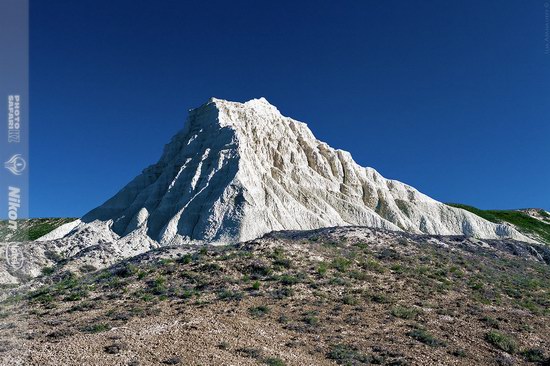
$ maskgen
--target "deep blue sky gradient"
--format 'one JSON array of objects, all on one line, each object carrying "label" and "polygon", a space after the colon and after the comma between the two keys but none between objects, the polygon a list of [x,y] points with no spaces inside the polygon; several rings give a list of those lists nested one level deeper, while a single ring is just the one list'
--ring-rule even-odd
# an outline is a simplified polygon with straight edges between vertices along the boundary
[{"label": "deep blue sky gradient", "polygon": [[384,176],[405,182],[440,201],[469,203],[482,208],[550,207],[550,55],[544,55],[544,2],[519,0],[403,1],[302,1],[48,0],[31,0],[30,79],[31,107],[31,216],[80,216],[106,200],[160,156],[163,146],[184,124],[188,109],[202,104],[211,96],[238,101],[264,96],[284,114],[307,123],[317,137],[333,146],[350,151],[358,163],[376,168]]}]

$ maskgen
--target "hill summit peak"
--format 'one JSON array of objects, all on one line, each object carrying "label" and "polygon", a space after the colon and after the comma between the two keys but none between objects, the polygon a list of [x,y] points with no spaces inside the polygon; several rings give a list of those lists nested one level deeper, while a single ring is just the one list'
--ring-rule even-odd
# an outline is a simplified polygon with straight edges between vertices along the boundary
[{"label": "hill summit peak", "polygon": [[[462,234],[483,238],[498,238],[509,237],[529,241],[509,226],[492,223],[464,210],[447,206],[398,181],[385,179],[376,170],[359,166],[348,152],[335,149],[316,139],[306,124],[284,116],[263,97],[241,103],[212,98],[207,103],[190,111],[185,127],[167,144],[159,161],[145,170],[113,197],[84,216],[82,224],[110,231],[107,236],[130,244],[136,237],[161,245],[188,243],[224,243],[250,240],[276,230],[304,230],[324,227],[357,225],[418,233],[451,235]],[[79,225],[72,233],[80,232]]]}]

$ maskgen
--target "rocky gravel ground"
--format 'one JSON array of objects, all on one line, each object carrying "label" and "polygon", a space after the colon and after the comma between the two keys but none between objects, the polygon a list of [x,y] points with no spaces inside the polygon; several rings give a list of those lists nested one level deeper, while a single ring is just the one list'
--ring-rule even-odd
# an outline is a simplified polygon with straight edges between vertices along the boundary
[{"label": "rocky gravel ground", "polygon": [[458,236],[451,237],[418,235],[356,227],[299,232],[278,232],[250,242],[224,247],[177,247],[154,250],[100,271],[90,268],[80,268],[77,274],[58,268],[38,279],[44,286],[20,292],[0,304],[0,365],[351,365],[550,365],[550,251],[546,247],[512,241],[484,241]]}]

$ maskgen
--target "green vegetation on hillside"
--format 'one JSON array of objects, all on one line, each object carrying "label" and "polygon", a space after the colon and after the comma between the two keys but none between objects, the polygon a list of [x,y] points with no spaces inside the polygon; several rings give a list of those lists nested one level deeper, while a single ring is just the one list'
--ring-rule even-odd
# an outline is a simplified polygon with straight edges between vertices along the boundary
[{"label": "green vegetation on hillside", "polygon": [[[392,232],[339,228],[289,237],[283,234],[237,245],[199,248],[164,247],[98,271],[89,268],[82,277],[68,270],[42,276],[43,288],[25,289],[0,303],[0,318],[7,324],[15,324],[8,330],[13,334],[33,325],[33,337],[21,341],[35,356],[50,357],[52,344],[66,357],[72,357],[71,349],[85,350],[91,359],[105,359],[102,364],[116,364],[119,352],[135,355],[142,364],[152,364],[151,359],[159,360],[190,359],[204,357],[204,350],[195,350],[198,341],[220,360],[234,359],[233,364],[243,364],[249,361],[269,365],[302,364],[381,365],[418,365],[429,357],[444,365],[544,364],[550,363],[548,327],[550,323],[550,267],[547,262],[515,254],[516,249],[501,250],[470,245],[455,238],[440,238],[445,245],[435,244],[424,237]],[[149,343],[160,345],[142,350],[138,336],[152,324],[175,324],[160,334],[153,334]],[[176,326],[182,319],[195,319],[191,325]],[[0,344],[8,344],[5,333],[0,329]],[[512,242],[521,253],[528,245]],[[345,236],[352,230],[358,230],[354,236]],[[205,329],[225,329],[222,333]],[[213,364],[206,360],[200,364]]]},{"label": "green vegetation on hillside", "polygon": [[[489,221],[497,223],[507,222],[512,224],[521,232],[529,236],[539,238],[550,244],[550,224],[534,218],[523,212],[514,210],[482,210],[475,207],[461,204],[449,203],[447,204],[450,206],[463,209],[471,212]],[[540,215],[545,217],[549,216],[546,212],[541,210]]]},{"label": "green vegetation on hillside", "polygon": [[25,219],[17,220],[18,224],[18,229],[14,234],[10,228],[9,228],[7,219],[0,221],[0,241],[24,241],[35,240],[57,228],[62,225],[75,220],[75,218],[35,218],[33,219]]}]

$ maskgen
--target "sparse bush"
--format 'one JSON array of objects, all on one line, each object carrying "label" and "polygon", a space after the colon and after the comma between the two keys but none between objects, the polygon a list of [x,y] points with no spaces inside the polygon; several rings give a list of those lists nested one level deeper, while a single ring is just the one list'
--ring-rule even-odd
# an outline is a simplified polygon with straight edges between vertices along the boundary
[{"label": "sparse bush", "polygon": [[[520,353],[524,356],[527,361],[532,362],[542,362],[546,360],[543,350],[530,348]],[[549,365],[550,363],[550,358],[549,360]]]},{"label": "sparse bush", "polygon": [[199,271],[201,271],[205,273],[215,273],[222,272],[223,270],[223,268],[219,265],[216,263],[207,263],[200,267]]},{"label": "sparse bush", "polygon": [[244,296],[243,292],[228,290],[224,290],[218,293],[218,297],[220,300],[231,301],[241,301]]},{"label": "sparse bush", "polygon": [[348,259],[342,257],[338,257],[334,259],[333,258],[332,264],[331,262],[332,267],[339,271],[339,272],[343,272],[347,271],[347,270],[351,264],[351,261]]},{"label": "sparse bush", "polygon": [[50,275],[54,273],[55,272],[55,268],[53,267],[44,267],[41,269],[41,273],[44,275]]},{"label": "sparse bush", "polygon": [[342,297],[342,302],[347,305],[357,305],[358,303],[358,299],[351,295],[347,294]]},{"label": "sparse bush", "polygon": [[398,318],[405,319],[415,319],[419,313],[419,310],[412,308],[397,305],[399,306],[392,307],[391,314],[394,316]]},{"label": "sparse bush", "polygon": [[454,275],[454,276],[458,278],[462,278],[464,276],[464,272],[459,267],[455,266],[451,266],[449,269],[449,272]]},{"label": "sparse bush", "polygon": [[114,270],[114,275],[118,277],[125,278],[129,277],[135,274],[136,270],[136,266],[128,263]]},{"label": "sparse bush", "polygon": [[248,310],[250,314],[254,317],[262,317],[270,312],[270,310],[268,306],[262,305],[260,306],[254,307],[250,307]]},{"label": "sparse bush", "polygon": [[278,322],[282,324],[286,324],[288,323],[290,319],[285,315],[284,314],[280,316],[279,315]]},{"label": "sparse bush", "polygon": [[107,287],[111,289],[123,289],[127,284],[127,282],[117,277],[114,277],[110,279],[109,280],[106,284]]},{"label": "sparse bush", "polygon": [[98,269],[94,266],[89,264],[85,264],[80,267],[80,271],[83,273],[89,273],[94,272]]},{"label": "sparse bush", "polygon": [[50,250],[46,250],[44,253],[44,256],[48,259],[54,262],[59,262],[63,260],[63,257],[59,254],[55,252]]},{"label": "sparse bush", "polygon": [[81,289],[76,291],[70,293],[70,294],[63,299],[66,301],[77,301],[82,300],[82,299],[87,297],[88,295],[88,291],[85,289]]},{"label": "sparse bush", "polygon": [[499,329],[499,322],[495,319],[489,316],[484,316],[481,320],[490,326],[496,329]]},{"label": "sparse bush", "polygon": [[184,299],[188,299],[192,297],[195,293],[195,291],[191,289],[184,289],[179,295],[180,298]]},{"label": "sparse bush", "polygon": [[107,270],[103,271],[100,271],[95,277],[96,280],[101,282],[109,279],[113,277],[114,275],[111,271]]},{"label": "sparse bush", "polygon": [[192,262],[192,256],[190,254],[186,254],[177,260],[178,263],[183,264],[188,264]]},{"label": "sparse bush", "polygon": [[61,329],[57,330],[54,330],[54,331],[47,334],[46,337],[50,340],[57,340],[70,336],[74,334],[74,331],[73,331],[69,329]]},{"label": "sparse bush", "polygon": [[410,337],[430,346],[440,346],[445,344],[441,341],[437,340],[434,336],[425,330],[423,329],[415,329],[407,333]]},{"label": "sparse bush", "polygon": [[285,365],[284,361],[279,358],[275,357],[270,357],[263,360],[263,361],[266,365],[273,366],[285,366]]},{"label": "sparse bush", "polygon": [[452,351],[451,354],[456,357],[464,358],[467,357],[467,354],[465,350],[459,348]]},{"label": "sparse bush", "polygon": [[291,286],[299,282],[299,279],[295,276],[287,274],[285,274],[279,277],[279,280],[283,285],[287,286]]},{"label": "sparse bush", "polygon": [[316,315],[315,313],[309,313],[304,316],[303,321],[307,324],[311,326],[315,326],[319,325],[319,319]]},{"label": "sparse bush", "polygon": [[409,242],[407,239],[403,238],[399,238],[397,241],[398,244],[404,246],[408,246]]},{"label": "sparse bush", "polygon": [[324,277],[326,274],[328,269],[328,265],[326,263],[322,262],[318,265],[317,269],[317,273],[321,276]]},{"label": "sparse bush", "polygon": [[405,267],[403,265],[399,264],[393,264],[390,268],[390,270],[396,273],[401,274],[405,272]]},{"label": "sparse bush", "polygon": [[268,264],[262,261],[253,261],[247,268],[247,272],[255,279],[268,276],[272,273],[272,270]]},{"label": "sparse bush", "polygon": [[357,348],[353,346],[344,344],[339,344],[330,346],[330,350],[327,355],[327,358],[334,360],[338,364],[350,365],[371,364],[372,358],[365,354],[361,352],[359,352]]},{"label": "sparse bush", "polygon": [[373,259],[368,259],[367,261],[363,263],[362,267],[368,270],[379,273],[383,273],[385,272],[385,268],[377,261]]},{"label": "sparse bush", "polygon": [[351,285],[350,281],[338,275],[330,279],[329,283],[330,285],[341,286],[347,286]]},{"label": "sparse bush", "polygon": [[367,293],[366,296],[372,301],[376,303],[385,304],[393,302],[393,300],[387,295],[383,293]]},{"label": "sparse bush", "polygon": [[56,283],[54,287],[56,290],[60,290],[73,288],[77,286],[79,282],[75,274],[69,271],[67,271],[61,274],[59,282]]},{"label": "sparse bush", "polygon": [[469,279],[467,284],[471,289],[475,291],[479,291],[483,290],[484,286],[484,285],[481,279],[471,278],[473,279]]},{"label": "sparse bush", "polygon": [[401,258],[400,254],[395,250],[390,248],[385,248],[379,252],[377,256],[379,260],[396,260]]},{"label": "sparse bush", "polygon": [[292,288],[288,287],[283,287],[283,288],[275,290],[273,293],[273,297],[277,299],[280,299],[292,296],[294,294],[294,290]]},{"label": "sparse bush", "polygon": [[43,288],[31,294],[30,296],[32,300],[40,303],[44,305],[52,303],[54,300],[53,294],[49,293],[49,289],[45,288]]},{"label": "sparse bush", "polygon": [[340,244],[339,242],[333,241],[324,241],[326,242],[322,242],[322,246],[327,248],[332,249],[337,248]]},{"label": "sparse bush", "polygon": [[281,248],[275,248],[273,252],[270,256],[274,259],[273,264],[275,266],[282,267],[287,269],[291,267],[292,263],[290,259],[286,258],[286,254],[284,250]]},{"label": "sparse bush", "polygon": [[67,279],[59,282],[53,286],[47,287],[45,286],[29,294],[29,298],[33,301],[36,301],[45,304],[50,303],[57,299],[60,295],[64,295],[70,290],[77,285],[77,283]]},{"label": "sparse bush", "polygon": [[486,334],[486,339],[489,343],[498,348],[504,351],[512,354],[516,352],[517,348],[516,342],[510,337],[503,333],[496,331],[491,331]]},{"label": "sparse bush", "polygon": [[109,311],[108,310],[107,315],[111,320],[126,321],[127,321],[132,317],[132,313],[123,310],[119,311],[117,311],[113,309]]},{"label": "sparse bush", "polygon": [[290,259],[284,258],[277,258],[277,259],[273,261],[273,265],[284,268],[291,268],[292,264],[292,262]]},{"label": "sparse bush", "polygon": [[159,275],[151,282],[149,284],[150,289],[153,294],[158,296],[166,294],[167,290],[166,283],[166,279],[162,276]]},{"label": "sparse bush", "polygon": [[369,279],[369,275],[367,274],[362,271],[354,270],[353,270],[349,272],[349,277],[350,277],[357,280],[364,281]]},{"label": "sparse bush", "polygon": [[257,359],[261,357],[261,350],[256,348],[253,348],[245,347],[243,348],[239,348],[237,351],[242,354],[246,357],[253,358]]},{"label": "sparse bush", "polygon": [[98,333],[110,330],[111,328],[108,324],[102,323],[98,323],[96,324],[88,325],[82,328],[82,331],[86,333]]}]

